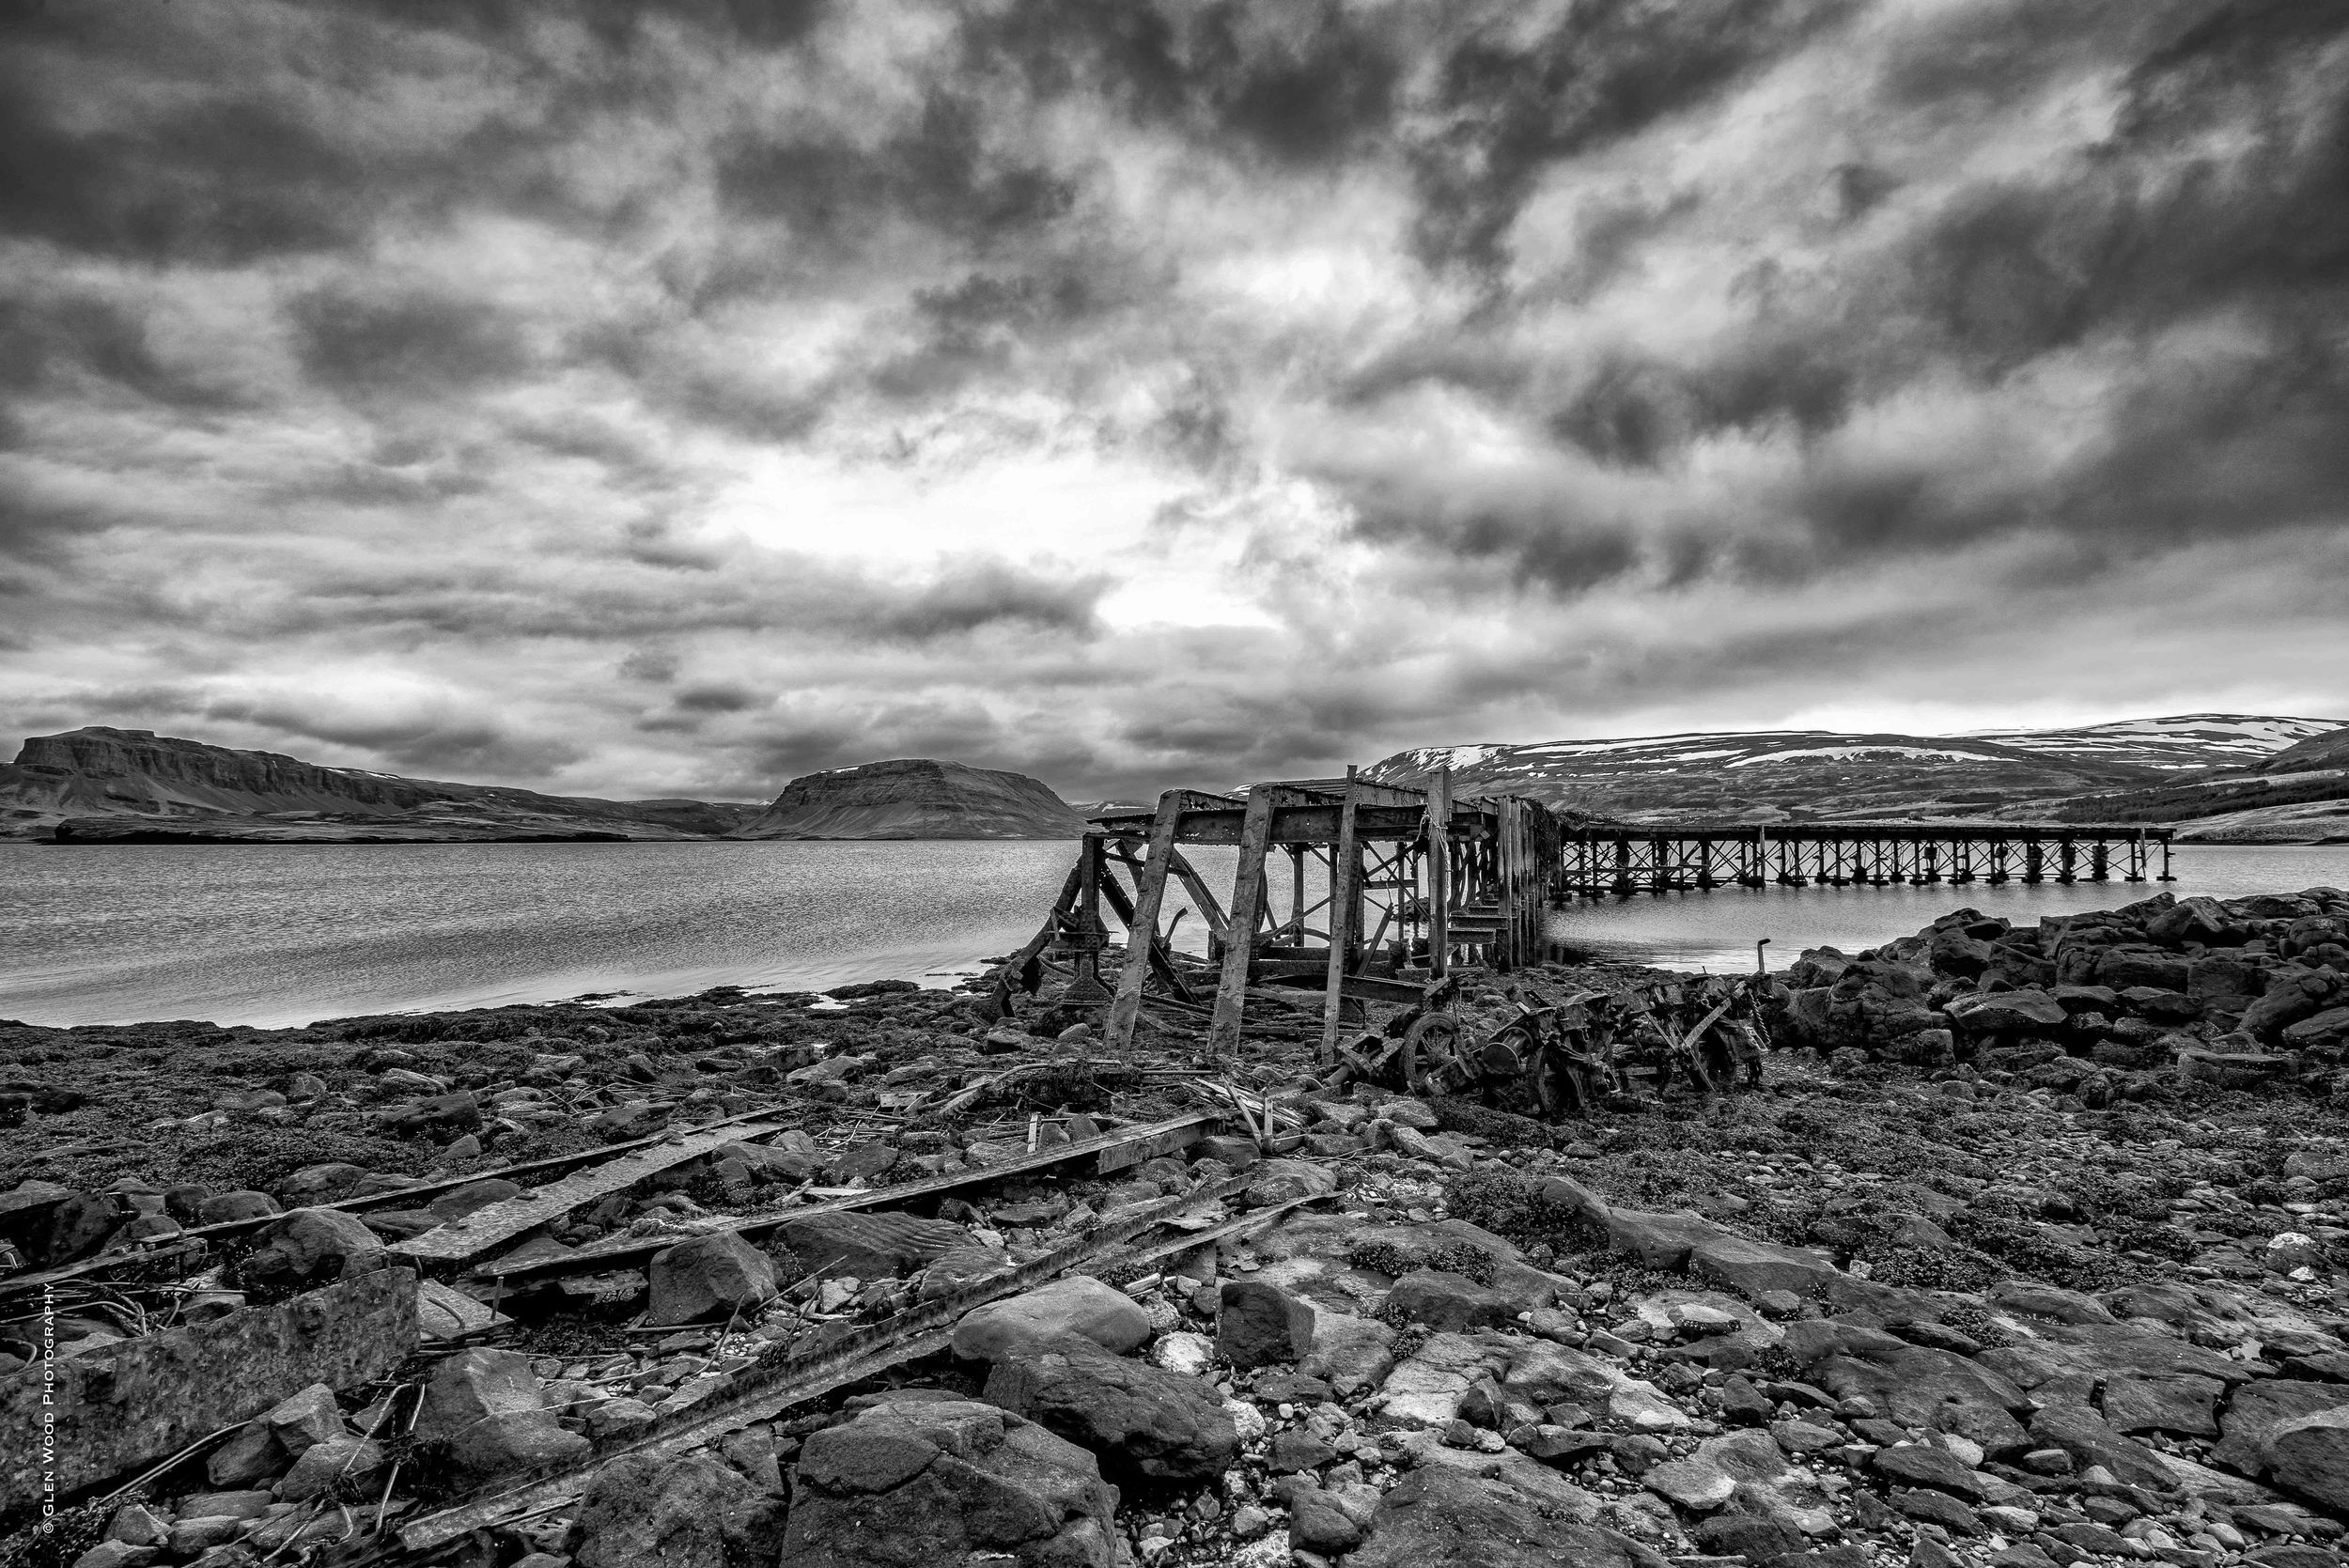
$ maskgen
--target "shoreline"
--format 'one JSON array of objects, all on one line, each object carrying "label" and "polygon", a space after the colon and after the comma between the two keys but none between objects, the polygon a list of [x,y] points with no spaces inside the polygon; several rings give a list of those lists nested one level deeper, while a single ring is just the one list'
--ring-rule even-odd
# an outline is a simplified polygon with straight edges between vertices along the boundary
[{"label": "shoreline", "polygon": [[[2349,1143],[2315,1108],[2349,1097],[2349,893],[2169,898],[2023,926],[1957,913],[1874,950],[1805,953],[1770,1013],[1779,1048],[1755,1089],[1615,1094],[1556,1124],[1523,1115],[1516,1091],[1426,1096],[1319,1060],[1319,999],[1252,988],[1238,1059],[1209,1053],[1199,1009],[1145,1003],[1131,1051],[1109,1057],[1051,965],[1035,993],[879,984],[346,1017],[294,1031],[181,1023],[0,1030],[0,1165],[16,1187],[0,1205],[0,1302],[66,1272],[53,1333],[70,1411],[86,1370],[202,1353],[194,1318],[267,1327],[281,1312],[374,1344],[328,1377],[252,1356],[198,1389],[131,1379],[119,1421],[67,1431],[59,1528],[157,1543],[179,1561],[241,1540],[254,1556],[348,1527],[316,1507],[319,1452],[388,1510],[381,1560],[412,1560],[474,1521],[462,1504],[532,1472],[563,1483],[521,1546],[587,1561],[639,1560],[646,1512],[691,1534],[708,1498],[805,1536],[826,1528],[826,1454],[895,1421],[987,1421],[1097,1480],[1078,1539],[1168,1568],[1367,1554],[1436,1560],[1416,1508],[1439,1501],[1447,1532],[1509,1529],[1542,1560],[1694,1559],[1804,1568],[2334,1567],[2326,1544],[2349,1535],[2349,1472],[2326,1445],[2349,1389]],[[72,1507],[180,1449],[144,1437],[204,1400],[201,1426],[230,1440],[155,1471],[135,1501]],[[961,1529],[962,1502],[879,1479],[866,1512],[928,1536]],[[1506,977],[1469,969],[1449,1009],[1465,1036],[1488,1039],[1517,1015]],[[22,1318],[0,1317],[0,1397],[47,1375]],[[1081,1299],[1089,1346],[981,1338],[974,1323],[1059,1324]],[[1656,970],[1542,966],[1517,979],[1627,986]],[[391,1448],[367,1435],[412,1399],[426,1446]],[[816,1378],[848,1344],[894,1355],[851,1381]],[[445,1450],[434,1434],[474,1431],[485,1386],[512,1412]],[[1414,1015],[1373,1002],[1369,1044]]]}]

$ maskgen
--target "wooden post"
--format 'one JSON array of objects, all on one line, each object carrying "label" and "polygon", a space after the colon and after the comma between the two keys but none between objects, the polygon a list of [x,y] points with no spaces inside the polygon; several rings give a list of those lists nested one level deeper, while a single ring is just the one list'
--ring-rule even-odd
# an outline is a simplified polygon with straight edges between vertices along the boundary
[{"label": "wooden post", "polygon": [[1137,887],[1133,916],[1129,928],[1125,960],[1104,1035],[1111,1050],[1128,1049],[1138,1019],[1144,983],[1151,967],[1148,958],[1154,952],[1163,896],[1181,815],[1181,793],[1170,790],[1161,794]]},{"label": "wooden post", "polygon": [[1322,1037],[1318,1061],[1325,1068],[1334,1062],[1338,1036],[1342,1029],[1343,980],[1351,967],[1351,951],[1357,933],[1361,877],[1357,827],[1358,793],[1355,766],[1349,765],[1340,817],[1338,838],[1332,851],[1329,927],[1330,948]]},{"label": "wooden post", "polygon": [[1426,856],[1429,912],[1429,978],[1439,979],[1446,973],[1449,939],[1451,787],[1448,766],[1439,768],[1428,797],[1427,811],[1428,851]]},{"label": "wooden post", "polygon": [[1521,960],[1520,933],[1518,929],[1518,869],[1521,858],[1518,832],[1517,801],[1505,796],[1499,801],[1499,834],[1496,846],[1498,867],[1498,900],[1500,908],[1500,946],[1495,957],[1502,973],[1518,968]]},{"label": "wooden post", "polygon": [[1207,1043],[1216,1054],[1237,1054],[1254,946],[1264,903],[1266,861],[1277,791],[1268,785],[1253,785],[1248,793],[1223,954],[1221,972]]},{"label": "wooden post", "polygon": [[1288,927],[1291,941],[1301,949],[1306,939],[1305,911],[1306,908],[1305,850],[1302,845],[1287,846],[1292,870],[1292,905]]}]

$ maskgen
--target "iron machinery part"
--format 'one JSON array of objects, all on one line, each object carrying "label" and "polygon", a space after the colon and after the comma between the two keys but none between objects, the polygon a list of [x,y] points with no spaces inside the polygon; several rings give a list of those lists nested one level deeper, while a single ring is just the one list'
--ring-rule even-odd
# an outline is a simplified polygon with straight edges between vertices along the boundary
[{"label": "iron machinery part", "polygon": [[1615,1089],[1614,1074],[1602,1063],[1579,1054],[1563,1044],[1553,1044],[1535,1052],[1531,1063],[1532,1085],[1545,1119],[1552,1123],[1589,1117]]},{"label": "iron machinery part", "polygon": [[1404,1082],[1410,1092],[1423,1098],[1451,1094],[1477,1081],[1479,1076],[1464,1047],[1458,1020],[1448,1014],[1431,1013],[1413,1023],[1404,1038],[1400,1064]]}]

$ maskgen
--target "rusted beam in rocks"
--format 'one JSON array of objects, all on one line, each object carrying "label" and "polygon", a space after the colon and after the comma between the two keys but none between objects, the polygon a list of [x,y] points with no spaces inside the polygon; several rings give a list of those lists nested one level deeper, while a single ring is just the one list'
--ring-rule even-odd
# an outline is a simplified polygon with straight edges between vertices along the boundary
[{"label": "rusted beam in rocks", "polygon": [[954,1325],[972,1309],[1006,1295],[1032,1288],[1113,1250],[1206,1198],[1222,1199],[1246,1188],[1249,1177],[1241,1175],[1107,1219],[1090,1232],[1015,1268],[1001,1271],[834,1342],[821,1350],[743,1372],[729,1389],[698,1402],[673,1423],[658,1426],[637,1438],[599,1452],[583,1465],[412,1521],[399,1530],[400,1546],[411,1552],[431,1551],[472,1532],[550,1512],[579,1499],[593,1473],[623,1455],[677,1456],[851,1382],[946,1349]]},{"label": "rusted beam in rocks", "polygon": [[[1221,1124],[1220,1116],[1201,1111],[1152,1124],[1118,1129],[999,1165],[860,1192],[817,1203],[729,1221],[714,1229],[747,1235],[761,1234],[812,1216],[875,1207],[895,1207],[1026,1174],[1072,1161],[1091,1159],[1101,1173],[1188,1145]],[[510,1264],[493,1262],[475,1267],[474,1275],[506,1283],[522,1279],[599,1272],[636,1265],[686,1236],[671,1234],[646,1238],[631,1237],[554,1257],[541,1257]]]},{"label": "rusted beam in rocks", "polygon": [[[54,1362],[54,1376],[38,1361],[0,1380],[0,1513],[42,1503],[46,1478],[59,1499],[169,1455],[226,1426],[252,1419],[303,1389],[321,1382],[338,1390],[388,1375],[418,1343],[417,1275],[396,1267],[348,1280],[274,1306],[247,1308],[210,1321],[114,1343]],[[54,1448],[44,1452],[44,1420],[54,1420]]]},{"label": "rusted beam in rocks", "polygon": [[1257,1234],[1274,1224],[1298,1208],[1331,1199],[1336,1193],[1313,1193],[1267,1208],[1254,1210],[1205,1230],[1183,1235],[1133,1251],[1122,1253],[1111,1261],[1119,1266],[1143,1266],[1186,1254],[1200,1248]]},{"label": "rusted beam in rocks", "polygon": [[535,1190],[506,1199],[393,1245],[394,1255],[426,1265],[462,1264],[521,1234],[607,1194],[627,1189],[646,1178],[729,1144],[785,1130],[782,1123],[742,1122],[692,1131],[575,1173]]}]

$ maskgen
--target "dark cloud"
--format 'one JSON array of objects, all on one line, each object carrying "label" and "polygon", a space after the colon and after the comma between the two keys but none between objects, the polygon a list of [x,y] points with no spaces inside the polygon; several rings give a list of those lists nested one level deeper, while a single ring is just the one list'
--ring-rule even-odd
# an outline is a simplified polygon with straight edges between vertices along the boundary
[{"label": "dark cloud", "polygon": [[764,706],[770,698],[743,687],[730,684],[717,683],[683,688],[677,691],[674,700],[678,708],[693,713],[735,713]]},{"label": "dark cloud", "polygon": [[952,568],[938,581],[879,606],[867,624],[890,636],[923,641],[966,633],[1008,622],[1042,630],[1089,635],[1097,629],[1097,606],[1113,582],[1104,574],[1081,574],[1063,580],[1017,569],[997,561],[976,561]]},{"label": "dark cloud", "polygon": [[78,129],[72,105],[59,101],[40,69],[43,50],[18,52],[13,67],[0,63],[0,233],[146,260],[174,259],[233,265],[269,255],[334,249],[355,242],[369,222],[361,166],[347,152],[283,105],[255,99],[198,100],[131,128]]},{"label": "dark cloud", "polygon": [[1411,149],[1422,199],[1416,244],[1430,263],[1491,267],[1501,259],[1507,229],[1546,168],[1607,146],[1715,98],[1744,73],[1784,55],[1859,9],[1854,0],[1599,0],[1563,9],[1555,25],[1532,39],[1503,22],[1464,41],[1443,59],[1438,105],[1444,128]]},{"label": "dark cloud", "polygon": [[755,795],[795,772],[904,753],[1036,770],[1078,795],[1322,770],[1409,742],[1569,733],[1598,715],[1770,718],[1820,702],[1971,702],[2022,670],[2098,662],[2081,605],[2165,604],[2175,646],[2131,679],[2200,682],[2202,706],[2281,677],[2239,648],[2291,630],[2310,669],[2349,650],[2323,613],[2349,501],[2349,0],[1578,0],[1573,4],[1022,0],[982,8],[806,0],[371,0],[322,9],[278,0],[60,0],[0,20],[0,717],[91,715],[373,758],[382,767],[642,794],[715,780]]},{"label": "dark cloud", "polygon": [[290,308],[303,370],[317,381],[347,396],[428,398],[517,376],[528,366],[531,358],[518,324],[486,302],[424,290],[379,296],[346,287],[328,287],[299,298]]},{"label": "dark cloud", "polygon": [[887,219],[902,219],[980,241],[1050,223],[1066,214],[1076,199],[1073,186],[1044,163],[992,152],[987,144],[988,119],[973,98],[939,90],[929,97],[913,126],[872,147],[842,138],[753,137],[725,152],[716,174],[718,194],[736,212],[784,221],[799,243],[845,248],[869,241]]}]

